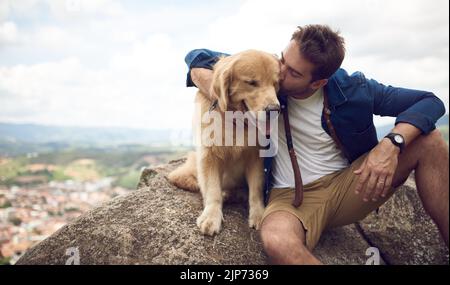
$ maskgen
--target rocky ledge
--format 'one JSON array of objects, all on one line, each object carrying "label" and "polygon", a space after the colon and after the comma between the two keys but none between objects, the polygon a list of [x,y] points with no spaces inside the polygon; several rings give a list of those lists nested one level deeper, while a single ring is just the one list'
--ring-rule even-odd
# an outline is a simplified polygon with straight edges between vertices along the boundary
[{"label": "rocky ledge", "polygon": [[[200,194],[183,191],[169,184],[165,176],[184,160],[177,160],[163,166],[143,170],[137,191],[116,198],[84,214],[26,252],[15,264],[228,264],[266,264],[267,259],[262,249],[257,230],[248,228],[246,206],[241,203],[229,203],[224,206],[224,221],[222,233],[214,237],[201,236],[194,222],[202,209]],[[423,209],[412,181],[408,181],[377,213],[373,213],[361,222],[325,232],[313,253],[326,264],[365,264],[369,260],[373,260],[373,252],[368,248],[375,247],[380,251],[380,264],[449,264],[448,250],[439,235],[434,225]]]}]

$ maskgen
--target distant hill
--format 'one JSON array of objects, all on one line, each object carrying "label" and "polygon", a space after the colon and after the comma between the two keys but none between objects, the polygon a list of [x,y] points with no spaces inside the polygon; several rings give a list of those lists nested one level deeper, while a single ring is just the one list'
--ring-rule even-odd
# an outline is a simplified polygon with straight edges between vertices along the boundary
[{"label": "distant hill", "polygon": [[[121,128],[100,128],[70,127],[50,126],[34,124],[20,124],[0,123],[0,155],[8,154],[12,155],[37,152],[41,153],[55,151],[69,148],[73,146],[79,147],[81,146],[99,148],[132,145],[145,145],[170,147],[179,145],[189,146],[192,142],[189,130],[179,132],[168,129],[158,130],[133,129]],[[447,114],[437,122],[437,126],[440,128],[446,138],[448,138],[449,115]],[[377,128],[378,139],[383,138],[393,127],[393,125],[385,125]]]},{"label": "distant hill", "polygon": [[190,147],[192,143],[191,135],[189,130],[184,130],[180,131],[167,129],[157,130],[153,129],[103,128],[52,126],[33,124],[22,124],[0,123],[0,156],[34,155],[36,153],[48,153],[74,149],[88,149],[100,151],[119,148],[123,150],[128,148],[133,149],[140,146],[150,147],[152,149],[158,149],[175,150],[179,148]]},{"label": "distant hill", "polygon": [[[15,142],[48,144],[49,143],[58,144],[77,143],[105,145],[134,144],[167,144],[175,139],[179,139],[180,134],[168,129],[158,130],[133,129],[123,128],[97,128],[75,127],[68,127],[50,126],[34,124],[20,124],[0,123],[0,142]],[[378,138],[383,138],[393,127],[393,125],[384,125],[377,127]],[[449,126],[449,115],[447,114],[437,122],[437,126]],[[183,134],[183,139],[189,139],[190,135],[187,129]]]},{"label": "distant hill", "polygon": [[32,143],[45,144],[52,143],[56,144],[75,143],[84,143],[98,145],[138,144],[167,144],[173,138],[173,132],[170,130],[150,130],[138,129],[116,128],[97,128],[75,127],[68,127],[50,126],[34,124],[18,124],[0,123],[0,141],[7,142],[13,142]]}]

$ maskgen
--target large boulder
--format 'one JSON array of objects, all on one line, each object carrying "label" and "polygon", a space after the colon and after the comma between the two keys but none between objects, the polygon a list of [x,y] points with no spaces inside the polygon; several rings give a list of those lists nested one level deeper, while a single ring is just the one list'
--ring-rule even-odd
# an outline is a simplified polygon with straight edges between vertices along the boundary
[{"label": "large boulder", "polygon": [[[224,205],[224,220],[223,229],[220,234],[214,237],[202,236],[195,224],[196,219],[202,209],[201,197],[199,193],[192,193],[178,189],[167,182],[166,175],[184,160],[178,160],[156,168],[144,170],[137,190],[127,195],[116,197],[109,202],[84,214],[29,250],[18,260],[17,264],[61,264],[76,262],[82,264],[266,264],[267,260],[262,248],[257,231],[249,228],[247,224],[247,211],[245,203],[231,203]],[[433,250],[428,258],[422,258],[423,253],[410,251],[412,255],[419,254],[421,258],[403,259],[411,256],[397,255],[399,243],[385,238],[382,243],[374,237],[382,232],[374,231],[372,236],[367,233],[369,220],[363,223],[330,230],[324,233],[314,253],[321,260],[327,264],[365,264],[367,259],[366,250],[374,245],[380,249],[382,256],[386,255],[392,263],[398,264],[421,263],[448,263],[448,252],[442,251],[442,244],[439,244],[439,250]],[[408,236],[408,240],[418,240],[436,237],[426,236]],[[374,224],[380,223],[369,217]],[[406,220],[410,217],[401,216]],[[397,236],[400,238],[402,229]],[[386,262],[381,258],[381,264]]]},{"label": "large boulder", "polygon": [[413,177],[411,177],[385,204],[381,206],[378,212],[373,212],[365,219],[358,223],[366,240],[378,247],[387,263],[392,264],[449,264],[449,252],[436,226],[424,209],[418,194]]}]

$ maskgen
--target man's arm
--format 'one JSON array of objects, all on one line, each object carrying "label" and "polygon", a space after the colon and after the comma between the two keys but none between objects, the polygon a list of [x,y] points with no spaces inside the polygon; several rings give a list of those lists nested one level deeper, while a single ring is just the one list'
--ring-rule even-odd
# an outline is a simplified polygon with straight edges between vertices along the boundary
[{"label": "man's arm", "polygon": [[[392,132],[401,134],[405,140],[405,148],[413,141],[422,134],[425,135],[435,129],[435,123],[445,112],[445,108],[441,100],[433,94],[429,92],[385,86],[373,80],[368,80],[366,84],[369,96],[373,96],[374,108],[374,114],[385,116],[393,116],[397,117],[395,126]],[[369,154],[359,169],[354,172],[359,178],[355,190],[357,194],[364,192],[362,196],[365,202],[371,196],[376,199],[380,196],[385,197],[392,184],[392,180],[398,164],[398,156],[400,152],[399,148],[392,143],[389,139],[383,138],[380,142]],[[375,190],[375,195],[371,195]]]},{"label": "man's arm", "polygon": [[188,66],[189,70],[187,75],[187,79],[186,83],[187,87],[195,86],[199,88],[202,93],[211,95],[212,71],[214,65],[221,57],[228,56],[228,54],[209,50],[207,49],[196,49],[189,52],[185,57],[185,61]]},{"label": "man's arm", "polygon": [[435,124],[439,118],[445,114],[445,107],[442,101],[431,92],[402,88],[398,88],[381,84],[374,80],[367,80],[366,86],[367,85],[369,96],[373,97],[374,107],[374,114],[384,116],[396,117],[396,125],[400,123],[407,123],[414,126],[420,130],[422,134],[426,135],[435,129]]}]

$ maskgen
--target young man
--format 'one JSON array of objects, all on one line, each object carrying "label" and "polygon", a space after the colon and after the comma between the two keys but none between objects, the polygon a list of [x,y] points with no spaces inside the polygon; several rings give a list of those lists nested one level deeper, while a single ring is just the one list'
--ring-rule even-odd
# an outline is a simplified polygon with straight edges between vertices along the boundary
[{"label": "young man", "polygon": [[[345,56],[344,39],[327,26],[309,25],[298,29],[281,55],[280,98],[286,98],[294,148],[303,179],[304,189],[303,203],[297,208],[291,205],[294,194],[294,176],[284,133],[283,119],[279,118],[278,153],[273,159],[265,159],[266,190],[270,189],[269,200],[261,225],[261,236],[264,248],[273,264],[321,264],[311,253],[324,228],[349,224],[361,220],[384,203],[414,170],[417,188],[424,207],[439,229],[448,247],[449,207],[449,151],[447,145],[435,127],[435,122],[446,112],[443,103],[432,93],[383,85],[373,80],[366,79],[362,73],[347,74],[340,66]],[[219,57],[223,54],[203,49],[191,51],[185,58],[190,69],[187,82],[188,87],[195,85],[206,94],[211,90],[212,67]],[[373,121],[373,114],[396,117],[395,127],[388,136],[378,142]]]}]

